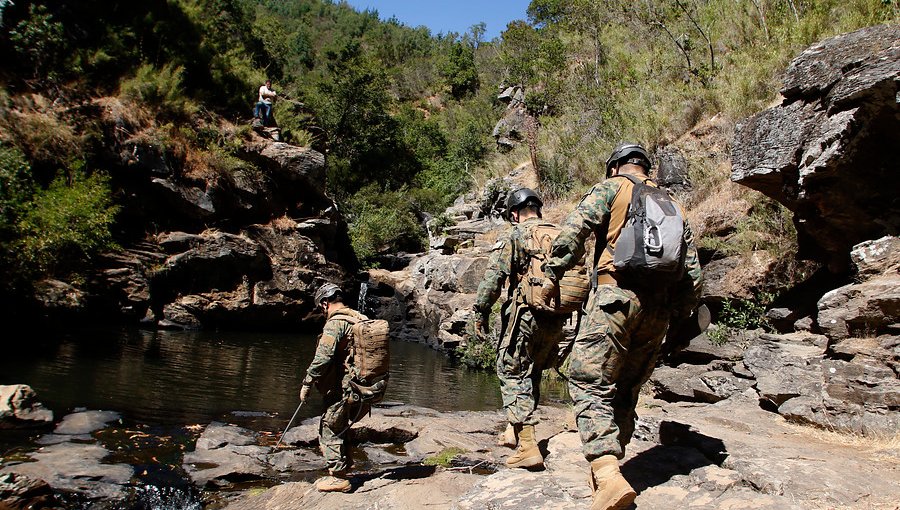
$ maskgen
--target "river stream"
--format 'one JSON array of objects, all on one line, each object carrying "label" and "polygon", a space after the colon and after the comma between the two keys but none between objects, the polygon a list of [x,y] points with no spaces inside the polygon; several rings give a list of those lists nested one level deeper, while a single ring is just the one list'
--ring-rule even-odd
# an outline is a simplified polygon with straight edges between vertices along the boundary
[{"label": "river stream", "polygon": [[[258,430],[279,433],[299,404],[298,389],[315,349],[316,336],[282,333],[149,331],[125,329],[98,329],[49,334],[35,334],[7,340],[0,364],[0,384],[29,384],[40,399],[59,419],[76,409],[117,411],[122,416],[123,430],[140,429],[147,433],[146,446],[116,444],[115,430],[98,438],[118,452],[116,461],[130,463],[138,470],[158,470],[159,486],[173,485],[164,479],[174,475],[171,469],[153,465],[157,461],[178,471],[181,451],[191,448],[192,437],[178,438],[179,432],[215,421],[233,422]],[[419,344],[394,341],[391,346],[391,377],[385,402],[399,402],[441,410],[491,410],[501,408],[498,381],[494,373],[470,369],[443,353]],[[0,452],[26,451],[36,437],[35,432],[0,431]],[[543,400],[563,401],[565,389],[557,382],[546,382],[542,387]],[[320,413],[319,395],[314,391],[310,403],[301,409],[297,421]],[[152,438],[170,436],[177,439],[164,444]]]}]

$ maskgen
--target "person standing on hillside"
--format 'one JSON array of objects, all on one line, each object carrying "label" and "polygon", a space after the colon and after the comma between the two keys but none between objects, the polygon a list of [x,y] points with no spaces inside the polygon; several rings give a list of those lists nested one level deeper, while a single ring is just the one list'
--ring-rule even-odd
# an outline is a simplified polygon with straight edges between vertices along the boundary
[{"label": "person standing on hillside", "polygon": [[317,481],[316,489],[322,492],[349,492],[352,487],[347,475],[352,463],[344,437],[352,424],[368,413],[371,406],[363,400],[353,398],[351,363],[351,345],[352,325],[357,321],[366,320],[366,316],[344,305],[341,289],[332,283],[325,283],[315,292],[314,299],[317,307],[321,307],[326,316],[326,322],[318,342],[315,355],[307,370],[300,392],[301,403],[306,401],[314,384],[323,396],[324,409],[319,422],[319,443],[330,475]]},{"label": "person standing on hillside", "polygon": [[542,371],[552,366],[556,361],[558,346],[563,337],[562,329],[567,316],[534,309],[526,304],[517,290],[530,259],[524,241],[531,236],[532,229],[540,225],[542,201],[535,192],[526,187],[509,194],[506,202],[508,219],[514,224],[491,258],[484,279],[479,286],[474,307],[476,331],[485,333],[493,303],[497,301],[505,282],[509,280],[508,298],[503,307],[502,324],[496,369],[500,382],[503,404],[515,436],[506,440],[507,445],[513,446],[518,438],[518,450],[505,461],[508,467],[535,468],[543,465],[543,457],[538,447],[535,435],[536,418],[534,414],[539,402]]},{"label": "person standing on hillside", "polygon": [[258,94],[258,100],[254,109],[254,118],[261,118],[263,126],[269,126],[272,121],[272,109],[274,105],[274,102],[277,97],[277,93],[271,89],[271,81],[267,79],[264,84],[259,87]]},{"label": "person standing on hillside", "polygon": [[[607,179],[593,187],[566,220],[552,247],[550,259],[545,267],[545,281],[540,294],[548,302],[558,291],[557,283],[564,272],[584,250],[587,237],[593,232],[597,241],[595,252],[596,289],[587,303],[586,316],[576,337],[570,357],[569,372],[569,389],[574,401],[574,411],[586,458],[591,463],[593,498],[591,510],[620,510],[630,506],[637,494],[620,473],[619,462],[633,434],[640,387],[650,378],[670,320],[689,316],[698,304],[702,285],[702,275],[692,234],[680,205],[668,198],[678,211],[670,208],[679,220],[676,225],[677,239],[672,241],[683,258],[677,258],[677,272],[656,277],[637,276],[635,272],[616,265],[620,259],[616,246],[624,231],[631,237],[625,226],[630,209],[634,210],[633,193],[640,185],[657,186],[647,177],[652,163],[646,151],[638,144],[620,144],[607,160]],[[643,236],[637,242],[647,242]]]}]

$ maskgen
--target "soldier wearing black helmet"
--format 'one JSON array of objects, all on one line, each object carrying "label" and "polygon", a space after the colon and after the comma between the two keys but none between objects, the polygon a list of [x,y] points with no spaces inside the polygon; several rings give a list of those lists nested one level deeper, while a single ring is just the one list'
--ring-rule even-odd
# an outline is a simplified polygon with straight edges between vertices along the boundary
[{"label": "soldier wearing black helmet", "polygon": [[501,385],[501,393],[510,426],[501,437],[501,444],[515,446],[518,440],[518,450],[505,461],[509,467],[535,468],[544,464],[535,436],[536,418],[534,414],[540,398],[539,390],[542,371],[555,363],[559,344],[563,337],[562,328],[566,317],[531,309],[517,292],[520,280],[530,259],[525,250],[525,240],[531,236],[532,229],[541,224],[543,202],[532,189],[521,188],[509,194],[506,201],[506,217],[513,225],[496,246],[483,280],[479,287],[474,307],[476,332],[485,334],[492,306],[501,295],[504,283],[509,282],[507,299],[502,308],[502,323],[496,368]]},{"label": "soldier wearing black helmet", "polygon": [[683,248],[684,262],[670,279],[645,277],[638,279],[614,263],[616,244],[623,232],[635,189],[640,184],[656,187],[649,178],[651,160],[646,150],[638,144],[627,143],[616,146],[606,163],[606,180],[594,186],[567,218],[553,245],[550,258],[545,267],[546,280],[542,289],[543,299],[549,301],[557,291],[556,283],[584,249],[585,242],[592,232],[596,236],[595,267],[597,285],[586,306],[586,316],[575,339],[569,361],[569,386],[585,456],[591,464],[591,483],[594,493],[591,510],[620,510],[630,506],[637,494],[620,473],[618,464],[634,432],[637,400],[641,387],[651,376],[670,319],[689,315],[698,302],[702,285],[702,276],[690,229],[683,217],[675,240]]},{"label": "soldier wearing black helmet", "polygon": [[312,386],[316,386],[322,395],[324,407],[319,426],[319,443],[330,475],[316,481],[316,488],[322,492],[348,492],[352,488],[347,476],[352,463],[344,438],[352,423],[369,413],[369,406],[361,401],[350,398],[352,393],[348,368],[351,328],[352,324],[348,319],[364,320],[365,316],[345,305],[341,289],[332,283],[326,283],[317,289],[314,296],[315,306],[325,314],[326,322],[318,342],[315,355],[307,370],[300,392],[301,403],[307,400]]}]

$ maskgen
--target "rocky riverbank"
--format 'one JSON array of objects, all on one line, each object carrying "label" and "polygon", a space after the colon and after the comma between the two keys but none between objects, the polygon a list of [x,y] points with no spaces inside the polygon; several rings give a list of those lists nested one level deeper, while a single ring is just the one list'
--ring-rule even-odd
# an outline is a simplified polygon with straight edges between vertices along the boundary
[{"label": "rocky riverbank", "polygon": [[[33,508],[61,508],[61,502],[92,502],[100,508],[133,505],[150,492],[163,501],[182,501],[184,508],[272,509],[309,508],[411,508],[483,508],[585,508],[588,504],[587,469],[570,409],[544,405],[540,409],[539,441],[547,459],[545,471],[507,470],[502,460],[512,451],[495,443],[506,422],[502,411],[441,412],[397,403],[381,405],[350,430],[356,463],[351,494],[320,495],[311,485],[322,472],[323,461],[317,449],[317,418],[304,420],[284,435],[282,448],[273,449],[278,435],[236,415],[233,420],[162,433],[122,423],[116,413],[84,411],[66,416],[52,431],[37,438],[33,447],[4,456],[0,473],[0,500],[13,509],[41,503]],[[900,494],[900,460],[894,402],[899,393],[895,377],[876,382],[877,366],[896,362],[896,341],[879,359],[872,352],[831,360],[826,352],[827,337],[809,333],[782,335],[746,332],[744,341],[714,346],[704,335],[655,372],[641,399],[637,431],[622,470],[639,492],[636,508],[827,508],[894,509]],[[53,423],[33,397],[4,400],[4,422],[43,431]],[[153,459],[139,455],[139,443],[156,447]],[[4,388],[3,395],[32,395],[25,388]],[[20,416],[43,416],[41,426]]]}]

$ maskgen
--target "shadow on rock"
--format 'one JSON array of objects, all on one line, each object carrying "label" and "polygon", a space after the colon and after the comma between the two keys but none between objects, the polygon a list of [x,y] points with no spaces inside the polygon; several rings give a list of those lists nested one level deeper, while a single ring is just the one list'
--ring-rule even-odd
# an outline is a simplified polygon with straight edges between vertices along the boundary
[{"label": "shadow on rock", "polygon": [[659,427],[660,444],[638,454],[623,465],[621,469],[623,474],[635,490],[640,493],[649,488],[664,484],[676,475],[686,475],[698,468],[710,465],[720,465],[728,455],[724,443],[719,439],[699,433],[686,424],[668,421],[662,421]]},{"label": "shadow on rock", "polygon": [[352,476],[352,481],[355,488],[375,479],[400,480],[412,480],[428,478],[436,472],[436,466],[414,465],[408,465],[389,469],[383,471],[360,474]]}]

